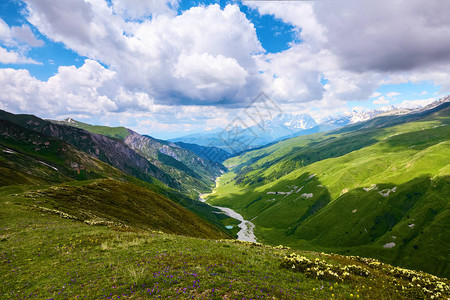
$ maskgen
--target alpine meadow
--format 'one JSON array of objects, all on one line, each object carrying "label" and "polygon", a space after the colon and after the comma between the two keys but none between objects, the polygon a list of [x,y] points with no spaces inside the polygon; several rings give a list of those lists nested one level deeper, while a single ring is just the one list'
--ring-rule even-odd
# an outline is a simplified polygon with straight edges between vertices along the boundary
[{"label": "alpine meadow", "polygon": [[450,299],[450,17],[450,2],[443,0],[427,3],[417,0],[359,2],[355,0],[285,1],[201,0],[5,0],[0,2],[0,299],[409,299]]}]

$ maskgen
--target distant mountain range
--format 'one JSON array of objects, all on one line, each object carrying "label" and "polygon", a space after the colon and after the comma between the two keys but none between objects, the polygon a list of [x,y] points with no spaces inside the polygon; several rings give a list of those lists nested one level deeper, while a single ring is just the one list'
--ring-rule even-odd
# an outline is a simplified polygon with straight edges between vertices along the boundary
[{"label": "distant mountain range", "polygon": [[265,120],[255,125],[245,128],[240,127],[223,129],[205,133],[191,134],[170,140],[177,143],[180,142],[220,148],[234,155],[239,154],[240,152],[261,147],[275,142],[293,137],[328,131],[352,124],[363,122],[378,116],[389,115],[399,115],[417,112],[429,109],[444,102],[449,101],[449,97],[445,97],[425,107],[416,107],[408,109],[398,108],[392,105],[372,110],[353,110],[349,112],[327,117],[320,120],[315,120],[308,114],[292,114],[286,113],[280,114],[269,120]]}]

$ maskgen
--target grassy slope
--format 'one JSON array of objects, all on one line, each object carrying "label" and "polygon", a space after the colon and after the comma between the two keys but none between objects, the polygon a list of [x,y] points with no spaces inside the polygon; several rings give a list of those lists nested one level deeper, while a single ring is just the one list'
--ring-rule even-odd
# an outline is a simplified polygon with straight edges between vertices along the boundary
[{"label": "grassy slope", "polygon": [[[4,120],[0,120],[0,130],[3,134],[0,137],[0,166],[3,175],[0,179],[0,185],[33,184],[44,184],[59,183],[74,180],[82,180],[100,178],[112,178],[120,180],[125,180],[132,177],[103,162],[87,154],[60,140],[48,137],[35,131],[24,128],[16,124]],[[163,185],[155,179],[153,185]]]},{"label": "grassy slope", "polygon": [[[63,182],[73,180],[83,180],[97,178],[111,178],[132,183],[158,193],[187,208],[203,219],[232,234],[233,232],[225,229],[221,221],[225,216],[217,214],[217,210],[204,203],[197,201],[198,192],[190,194],[169,187],[153,177],[148,173],[156,170],[160,178],[165,179],[167,174],[148,162],[144,157],[140,156],[132,150],[121,144],[122,142],[99,136],[90,139],[84,130],[53,124],[31,115],[14,115],[0,110],[0,126],[1,132],[0,143],[4,148],[0,154],[0,167],[4,175],[0,179],[1,185],[32,184],[47,184]],[[127,173],[122,172],[99,160],[85,153],[96,153],[99,149],[101,159],[116,165]],[[53,131],[52,135],[60,136],[69,141],[66,143],[56,138],[52,138],[38,131],[46,131],[51,127]],[[14,153],[7,153],[8,149],[15,149]],[[139,157],[139,161],[128,161]],[[75,144],[79,148],[74,148],[71,143]],[[151,171],[146,167],[154,167]],[[174,186],[181,187],[176,182]]]},{"label": "grassy slope", "polygon": [[178,189],[182,189],[184,193],[188,194],[192,197],[196,197],[199,192],[209,192],[213,183],[213,179],[220,174],[220,170],[225,168],[218,164],[200,158],[193,152],[177,146],[169,142],[155,139],[149,136],[141,136],[134,132],[124,127],[113,127],[92,125],[73,120],[69,121],[51,121],[57,124],[61,124],[83,129],[89,132],[121,140],[131,148],[167,174],[175,181],[179,184]]},{"label": "grassy slope", "polygon": [[113,138],[121,139],[122,140],[128,136],[130,134],[127,128],[123,127],[110,127],[106,126],[92,125],[85,123],[79,121],[71,120],[71,122],[65,121],[51,121],[58,124],[62,124],[71,126],[83,129],[92,133],[94,133],[104,135]]},{"label": "grassy slope", "polygon": [[[26,206],[30,206],[39,211],[48,211],[61,216],[91,224],[109,225],[124,228],[132,227],[147,230],[160,230],[165,232],[197,237],[210,238],[214,239],[227,237],[227,235],[191,212],[166,198],[145,188],[139,187],[133,184],[107,179],[102,180],[80,181],[46,187],[33,190],[29,189],[22,194],[15,194],[13,203]],[[6,191],[10,190],[9,186]]]},{"label": "grassy slope", "polygon": [[[98,179],[111,179],[110,184],[134,191],[138,191],[144,188],[150,194],[157,194],[171,205],[177,203],[193,212],[199,217],[222,229],[220,230],[211,225],[211,232],[215,231],[215,237],[222,237],[226,236],[222,230],[228,232],[219,220],[225,217],[215,213],[216,210],[205,204],[192,199],[175,190],[169,188],[154,178],[152,183],[140,180],[123,172],[83,152],[60,140],[52,138],[4,120],[0,120],[0,144],[0,169],[2,173],[0,180],[0,186],[8,186],[8,189],[21,191],[35,189],[40,186],[45,187],[61,183]],[[184,227],[190,228],[192,235],[197,229],[190,227],[189,223],[183,224],[184,216],[179,214],[177,223],[180,228],[177,233],[185,233]],[[84,195],[96,197],[88,192],[95,190],[78,189],[72,191],[74,195],[83,199]],[[214,235],[198,235],[206,238]],[[180,212],[185,210],[180,207]],[[144,211],[144,205],[140,208]],[[203,222],[202,219],[196,222]]]},{"label": "grassy slope", "polygon": [[[324,133],[291,139],[272,146],[229,159],[224,163],[234,171],[221,177],[219,189],[209,198],[210,204],[233,207],[247,219],[252,219],[257,226],[256,234],[259,239],[270,244],[282,243],[301,248],[360,254],[375,257],[393,263],[423,270],[446,276],[450,274],[449,214],[450,142],[450,126],[449,107],[429,116],[423,116],[415,121],[384,128],[368,128],[357,131],[342,130],[328,134]],[[379,193],[395,187],[397,189],[386,198]],[[397,245],[391,249],[382,246],[393,241]],[[272,194],[269,192],[292,192],[292,194]],[[366,190],[374,184],[377,189]]]},{"label": "grassy slope", "polygon": [[[370,271],[370,277],[354,275],[344,281],[315,278],[289,268],[280,267],[283,257],[293,251],[284,249],[222,241],[214,241],[114,226],[90,226],[82,222],[60,217],[56,213],[26,205],[37,202],[25,194],[14,196],[2,189],[0,200],[0,283],[0,299],[32,298],[47,299],[79,298],[98,299],[107,298],[111,299],[126,298],[136,299],[151,298],[169,298],[222,299],[226,298],[303,299],[331,298],[348,299],[355,297],[366,299],[422,299],[427,295],[421,287],[408,287],[412,280],[403,280],[371,267],[367,267],[354,259],[337,256],[328,256],[314,252],[297,253],[312,259],[319,258],[336,266],[358,265]],[[447,286],[450,282],[422,274],[415,274],[443,283]],[[449,296],[448,291],[442,294],[443,299]]]}]

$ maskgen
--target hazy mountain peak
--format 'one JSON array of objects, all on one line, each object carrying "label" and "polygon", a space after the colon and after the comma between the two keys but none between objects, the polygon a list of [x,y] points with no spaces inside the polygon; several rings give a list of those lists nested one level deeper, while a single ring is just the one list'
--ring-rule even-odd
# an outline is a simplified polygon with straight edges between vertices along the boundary
[{"label": "hazy mountain peak", "polygon": [[260,127],[267,128],[282,127],[292,131],[297,131],[303,129],[307,129],[311,128],[317,124],[315,120],[307,113],[296,114],[284,113],[276,116],[271,120],[264,121],[259,124]]}]

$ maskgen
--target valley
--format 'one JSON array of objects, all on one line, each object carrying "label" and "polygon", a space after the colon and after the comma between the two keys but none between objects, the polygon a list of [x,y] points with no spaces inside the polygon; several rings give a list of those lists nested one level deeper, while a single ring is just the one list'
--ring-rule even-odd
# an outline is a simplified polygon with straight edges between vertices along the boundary
[{"label": "valley", "polygon": [[320,133],[291,139],[228,159],[224,163],[231,171],[220,178],[221,185],[208,197],[208,203],[233,209],[255,224],[255,234],[258,240],[273,245],[283,244],[302,249],[374,257],[390,263],[423,270],[443,276],[449,276],[449,213],[450,147],[448,139],[450,135],[449,106],[447,102],[426,112],[406,115],[381,117],[326,133]]},{"label": "valley", "polygon": [[[296,137],[233,156],[220,149],[163,141],[123,128],[93,126],[70,119],[63,121],[48,121],[29,115],[15,115],[2,111],[0,115],[0,168],[2,172],[0,191],[0,256],[2,260],[0,296],[6,299],[31,297],[44,298],[209,298],[213,299],[253,297],[283,299],[349,298],[358,297],[369,299],[445,299],[449,294],[449,232],[450,130],[449,101],[441,101],[436,105],[418,112],[378,117],[331,131]],[[209,151],[227,160],[211,161],[203,152]]]},{"label": "valley", "polygon": [[65,299],[122,300],[166,299],[237,300],[354,300],[450,300],[450,17],[450,1],[390,0],[367,1],[257,0],[218,1],[214,0],[0,0],[0,300],[26,299],[61,300]]}]

